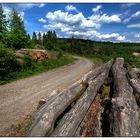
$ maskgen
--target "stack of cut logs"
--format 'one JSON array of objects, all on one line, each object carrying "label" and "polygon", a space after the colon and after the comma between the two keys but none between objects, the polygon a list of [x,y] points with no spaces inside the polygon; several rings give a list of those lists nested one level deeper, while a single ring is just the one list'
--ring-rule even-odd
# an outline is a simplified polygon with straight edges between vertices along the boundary
[{"label": "stack of cut logs", "polygon": [[132,55],[137,58],[140,58],[140,53],[138,52],[133,52]]},{"label": "stack of cut logs", "polygon": [[49,52],[45,50],[35,49],[21,49],[16,52],[16,57],[19,62],[24,63],[24,62],[23,58],[26,56],[29,56],[36,62],[46,59],[50,59],[50,57],[51,57]]},{"label": "stack of cut logs", "polygon": [[[114,61],[112,60],[89,72],[81,79],[72,85],[68,89],[60,90],[55,90],[45,99],[40,100],[37,110],[33,115],[33,121],[27,135],[30,136],[66,136],[128,136],[140,136],[140,118],[139,114],[140,92],[140,76],[139,78],[140,69],[133,69],[129,72],[124,66],[124,58],[118,58]],[[100,90],[104,85],[110,86],[110,90],[108,94],[104,98],[100,98]]]}]

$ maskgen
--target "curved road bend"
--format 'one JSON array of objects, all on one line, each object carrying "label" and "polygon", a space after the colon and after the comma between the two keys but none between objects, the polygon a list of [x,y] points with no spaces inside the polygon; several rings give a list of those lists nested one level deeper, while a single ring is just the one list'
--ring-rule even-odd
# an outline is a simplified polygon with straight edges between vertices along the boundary
[{"label": "curved road bend", "polygon": [[26,116],[32,114],[35,110],[39,100],[46,97],[50,94],[49,93],[58,88],[61,89],[68,87],[71,84],[78,80],[91,69],[93,64],[92,64],[90,60],[83,58],[79,58],[78,56],[78,60],[74,61],[74,63],[58,68],[52,70],[38,75],[27,78],[26,78],[9,83],[5,85],[1,85],[0,88],[0,136],[5,135],[12,124],[16,125],[23,121]]}]

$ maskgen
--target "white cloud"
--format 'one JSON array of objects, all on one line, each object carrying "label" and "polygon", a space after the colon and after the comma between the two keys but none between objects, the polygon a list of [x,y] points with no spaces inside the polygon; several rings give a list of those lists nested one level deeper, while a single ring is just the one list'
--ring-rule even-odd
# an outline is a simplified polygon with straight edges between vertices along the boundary
[{"label": "white cloud", "polygon": [[122,4],[121,7],[124,8],[128,8],[133,6],[137,4],[131,3],[127,3],[129,4]]},{"label": "white cloud", "polygon": [[22,13],[21,11],[19,15],[22,19],[23,21],[24,19],[24,15],[26,14],[22,11]]},{"label": "white cloud", "polygon": [[119,42],[124,41],[125,41],[125,36],[121,36],[120,34],[116,33],[106,34],[102,34],[96,31],[89,31],[85,32],[75,31],[74,32],[70,31],[71,32],[67,32],[66,34],[71,35],[72,37],[72,35],[76,37],[79,37],[85,39],[98,40],[107,41],[111,40],[109,41],[121,41]]},{"label": "white cloud", "polygon": [[5,15],[6,15],[6,19],[9,19],[9,16],[11,12],[11,9],[9,7],[3,6],[3,10]]},{"label": "white cloud", "polygon": [[18,8],[23,10],[32,8],[33,7],[38,5],[36,4],[15,4],[15,8]]},{"label": "white cloud", "polygon": [[93,22],[102,24],[107,23],[112,23],[112,22],[116,23],[120,23],[121,21],[120,17],[118,16],[120,15],[113,15],[109,16],[106,14],[104,14],[100,15],[102,14],[94,15],[94,14],[90,17],[89,18],[89,19],[95,21]]},{"label": "white cloud", "polygon": [[7,4],[3,4],[3,7],[6,7],[10,9],[14,8],[19,11],[22,11],[33,8],[34,7],[38,7],[40,8],[46,5],[42,3],[42,4],[29,3],[25,4],[21,3],[23,4],[19,3],[17,4],[11,4],[13,5]]},{"label": "white cloud", "polygon": [[99,11],[102,7],[101,5],[97,5],[96,7],[91,10],[95,13],[98,13]]},{"label": "white cloud", "polygon": [[38,21],[42,23],[46,23],[47,22],[46,19],[42,18],[41,17]]},{"label": "white cloud", "polygon": [[130,20],[140,18],[140,11],[137,11],[137,12],[133,14],[128,18],[124,19],[123,23],[124,21],[124,23],[128,23]]},{"label": "white cloud", "polygon": [[53,12],[46,13],[46,17],[48,21],[48,24],[44,25],[44,28],[48,30],[55,30],[58,32],[60,32],[66,36],[71,36],[73,35],[79,38],[89,39],[94,40],[103,40],[108,41],[106,40],[117,41],[123,41],[125,40],[125,36],[123,36],[117,33],[103,34],[96,31],[96,30],[100,29],[103,24],[108,24],[113,22],[118,23],[122,22],[119,16],[120,15],[112,15],[110,16],[106,14],[101,14],[101,12],[97,14],[94,14],[89,17],[85,17],[82,12],[75,14],[71,14],[67,12],[63,12],[60,10]]},{"label": "white cloud", "polygon": [[140,23],[136,24],[132,24],[126,26],[129,28],[140,28]]},{"label": "white cloud", "polygon": [[40,8],[44,7],[46,5],[42,3],[42,4],[39,5]]},{"label": "white cloud", "polygon": [[119,41],[125,41],[126,39],[126,37],[124,36],[118,36],[117,39]]},{"label": "white cloud", "polygon": [[[92,16],[87,18],[85,17],[84,16],[81,12],[76,14],[70,14],[67,12],[63,12],[60,10],[54,12],[50,12],[46,14],[46,17],[48,20],[50,22],[48,23],[53,25],[53,28],[56,24],[57,27],[57,29],[60,22],[64,27],[68,26],[72,29],[78,29],[89,30],[89,28],[92,28],[92,30],[98,29],[100,28],[102,24],[114,22],[118,23],[122,21],[121,20],[118,15],[116,15],[108,16],[107,14],[99,15],[92,15]],[[60,29],[62,26],[60,27],[59,25]]]},{"label": "white cloud", "polygon": [[70,25],[74,25],[80,22],[81,23],[84,18],[85,18],[81,12],[77,14],[73,15],[74,14],[70,14],[67,12],[62,12],[61,10],[57,10],[59,11],[55,11],[53,14],[53,12],[49,12],[46,16],[47,19],[49,19],[49,21],[59,23],[57,22],[69,24]]},{"label": "white cloud", "polygon": [[72,5],[68,5],[65,7],[66,11],[74,11],[78,12],[77,8]]},{"label": "white cloud", "polygon": [[140,38],[140,33],[137,33],[133,36],[136,38]]},{"label": "white cloud", "polygon": [[140,17],[140,11],[138,11],[131,16],[132,18],[136,18]]}]

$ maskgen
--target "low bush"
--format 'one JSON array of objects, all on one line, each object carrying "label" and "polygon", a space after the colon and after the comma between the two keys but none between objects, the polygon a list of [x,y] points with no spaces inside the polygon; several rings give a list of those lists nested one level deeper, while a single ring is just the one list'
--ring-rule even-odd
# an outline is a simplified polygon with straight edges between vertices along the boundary
[{"label": "low bush", "polygon": [[21,66],[19,62],[17,61],[13,50],[8,48],[4,48],[4,45],[2,44],[0,44],[0,78],[5,76],[14,71],[19,71],[21,68]]}]

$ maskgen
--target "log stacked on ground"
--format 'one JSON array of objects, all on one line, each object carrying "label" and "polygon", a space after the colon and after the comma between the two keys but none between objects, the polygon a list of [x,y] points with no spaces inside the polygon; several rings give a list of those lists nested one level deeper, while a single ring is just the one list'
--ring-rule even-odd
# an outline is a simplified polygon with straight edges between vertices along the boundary
[{"label": "log stacked on ground", "polygon": [[106,68],[104,70],[97,78],[93,79],[90,80],[89,83],[87,90],[85,92],[76,103],[74,107],[65,115],[60,123],[56,128],[51,135],[52,136],[74,136],[78,127],[84,118],[91,104],[96,96],[99,89],[102,85],[103,84],[105,79],[108,77],[109,71],[112,65],[112,61],[110,61],[106,64]]},{"label": "log stacked on ground", "polygon": [[[128,72],[124,66],[124,58],[117,58],[115,62],[112,60],[105,64],[91,71],[84,76],[78,81],[72,85],[67,89],[60,91],[61,90],[56,90],[49,95],[46,99],[41,99],[38,106],[38,110],[34,113],[33,118],[33,122],[28,133],[28,136],[91,136],[94,134],[93,136],[140,136],[138,125],[138,107],[135,98],[133,94],[133,88],[139,93],[139,86],[135,87],[131,79],[135,79],[139,80],[139,71],[133,70],[129,73],[130,81],[132,87],[130,86],[128,78]],[[98,93],[102,86],[109,82],[111,90],[106,97],[102,98],[101,102],[100,102]],[[85,131],[80,132],[83,127]],[[99,110],[96,112],[93,110]],[[93,125],[93,130],[91,125]]]},{"label": "log stacked on ground", "polygon": [[117,58],[113,66],[112,65],[112,70],[114,81],[114,94],[112,100],[112,107],[113,119],[114,119],[112,123],[113,131],[113,136],[137,136],[139,135],[138,122],[138,107],[136,103],[135,99],[133,95],[133,90],[131,86],[130,86],[126,76],[126,71],[124,67],[123,68],[124,63],[124,59],[122,58]]},{"label": "log stacked on ground", "polygon": [[35,49],[21,49],[16,52],[16,56],[17,60],[21,60],[22,58],[22,61],[25,56],[30,56],[35,62],[40,61],[46,59],[50,59],[51,57],[49,52],[45,50]]},{"label": "log stacked on ground", "polygon": [[129,72],[130,80],[129,78],[130,82],[130,83],[134,90],[134,94],[138,105],[140,106],[140,69],[134,68]]},{"label": "log stacked on ground", "polygon": [[[92,94],[92,91],[90,91],[90,87],[92,90],[93,86],[91,85],[87,91],[87,94],[91,92],[93,98],[90,98],[90,95],[86,96],[85,91],[87,87],[88,83],[82,81],[84,80],[81,80],[74,84],[68,89],[61,92],[57,94],[52,94],[54,95],[50,97],[52,98],[48,100],[47,101],[34,115],[34,121],[32,125],[28,134],[28,135],[33,136],[42,136],[49,135],[53,130],[54,124],[57,118],[62,114],[64,110],[76,100],[84,93],[85,95],[84,97],[88,100],[89,100],[89,104],[87,101],[87,108],[89,107],[90,103],[93,99],[96,94]],[[98,72],[99,76],[100,74],[99,78],[94,81],[97,85],[98,86],[94,88],[97,90],[99,89],[99,87],[97,87],[102,85],[102,82],[100,81],[104,81],[104,78],[106,78],[110,68],[109,68],[112,62],[112,61],[106,64],[106,69],[101,75],[100,73],[102,72]],[[100,71],[103,71],[101,68]],[[85,77],[85,81],[87,81],[86,79]],[[89,80],[89,77],[88,78]],[[91,81],[90,82],[91,84]]]},{"label": "log stacked on ground", "polygon": [[70,88],[63,91],[59,93],[57,97],[52,99],[45,104],[44,105],[39,113],[37,113],[37,116],[36,116],[32,126],[29,133],[30,136],[45,136],[47,133],[47,135],[53,131],[54,125],[55,122],[58,117],[62,114],[64,110],[78,98],[79,98],[82,93],[83,95],[83,92],[86,87],[83,85],[81,80],[71,86]]}]

